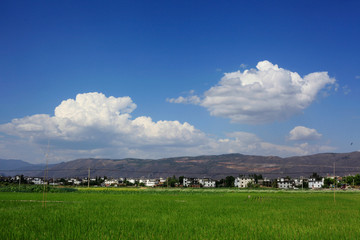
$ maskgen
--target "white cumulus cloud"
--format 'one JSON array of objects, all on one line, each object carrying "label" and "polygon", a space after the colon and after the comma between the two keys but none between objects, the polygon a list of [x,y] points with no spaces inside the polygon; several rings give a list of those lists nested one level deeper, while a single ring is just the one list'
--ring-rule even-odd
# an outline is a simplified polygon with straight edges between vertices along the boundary
[{"label": "white cumulus cloud", "polygon": [[143,116],[132,119],[130,113],[136,108],[136,104],[132,102],[131,97],[106,97],[103,93],[90,93],[78,94],[75,99],[70,99],[63,101],[60,105],[56,107],[54,116],[43,114],[38,114],[18,119],[14,119],[9,123],[0,125],[0,132],[4,133],[10,136],[16,136],[24,139],[28,139],[33,143],[44,144],[49,138],[53,148],[58,149],[71,149],[79,151],[83,150],[101,155],[107,155],[106,153],[110,151],[115,152],[120,156],[127,155],[137,149],[149,147],[156,149],[166,146],[186,146],[204,141],[205,135],[193,126],[187,123],[181,123],[177,121],[159,121],[155,122],[149,117]]},{"label": "white cumulus cloud", "polygon": [[[175,103],[191,103],[200,105],[208,109],[211,115],[216,116],[229,118],[232,122],[256,124],[283,120],[300,113],[314,101],[319,92],[329,85],[335,85],[335,79],[329,77],[328,72],[315,72],[302,77],[296,72],[284,69],[268,61],[260,61],[257,65],[255,69],[226,73],[219,83],[205,92],[203,97],[193,101],[182,97],[168,101]],[[195,96],[190,97],[195,98]]]},{"label": "white cumulus cloud", "polygon": [[313,140],[320,139],[322,135],[323,134],[318,133],[316,129],[313,129],[302,126],[298,126],[296,127],[290,131],[289,135],[289,139],[297,141],[298,140]]},{"label": "white cumulus cloud", "polygon": [[187,122],[171,121],[163,120],[154,122],[148,115],[134,118],[130,115],[136,108],[136,104],[128,97],[106,97],[103,93],[79,93],[75,99],[70,99],[63,101],[55,109],[53,116],[46,114],[37,114],[13,120],[8,123],[0,125],[0,158],[16,158],[34,162],[43,162],[48,142],[50,140],[50,159],[54,162],[71,160],[77,158],[92,157],[121,158],[128,157],[151,158],[158,158],[175,156],[234,153],[265,155],[277,155],[282,156],[301,155],[315,152],[319,147],[308,145],[285,146],[266,142],[254,134],[245,132],[236,132],[228,133],[225,138],[220,138],[206,134]]}]

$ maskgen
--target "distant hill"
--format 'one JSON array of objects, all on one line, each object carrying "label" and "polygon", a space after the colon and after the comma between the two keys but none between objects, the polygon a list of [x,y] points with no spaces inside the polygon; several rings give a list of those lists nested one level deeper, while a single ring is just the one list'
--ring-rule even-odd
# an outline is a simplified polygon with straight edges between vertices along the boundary
[{"label": "distant hill", "polygon": [[21,160],[17,160],[9,159],[8,160],[4,159],[0,159],[0,169],[3,170],[12,170],[18,168],[25,168],[31,166],[33,165],[29,163]]},{"label": "distant hill", "polygon": [[[237,176],[240,174],[246,175],[254,173],[269,177],[291,176],[296,177],[302,176],[309,177],[314,171],[324,176],[333,174],[333,164],[336,163],[336,174],[340,175],[355,174],[360,173],[360,152],[353,152],[351,153],[325,153],[312,155],[283,158],[274,156],[260,156],[236,154],[212,155],[207,156],[185,157],[167,158],[155,160],[126,158],[128,159],[97,159],[91,158],[74,160],[49,166],[48,171],[48,177],[86,177],[90,167],[91,176],[124,177],[146,177],[151,178],[173,176],[171,175],[194,177],[211,177],[217,179],[230,175]],[[23,174],[29,176],[43,176],[44,172],[35,170],[30,168],[44,169],[44,166],[39,165],[27,167],[24,164]],[[0,164],[0,173],[3,168]]]},{"label": "distant hill", "polygon": [[[0,175],[3,176],[12,176],[20,174],[28,175],[26,174],[29,173],[33,174],[35,173],[31,171],[39,172],[39,170],[41,170],[45,168],[45,164],[33,164],[20,160],[4,159],[0,159]],[[54,165],[50,165],[48,166],[52,166]]]}]

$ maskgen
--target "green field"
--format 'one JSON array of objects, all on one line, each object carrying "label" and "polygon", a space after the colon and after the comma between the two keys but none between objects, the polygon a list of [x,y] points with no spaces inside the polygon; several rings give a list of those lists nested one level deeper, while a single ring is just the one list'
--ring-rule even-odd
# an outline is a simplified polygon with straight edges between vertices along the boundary
[{"label": "green field", "polygon": [[83,189],[78,191],[69,193],[47,193],[46,209],[42,204],[43,193],[34,193],[0,192],[0,239],[360,239],[360,192],[337,192],[335,204],[332,192],[256,191],[220,190],[155,190],[131,189],[111,191],[107,190],[89,191]]}]

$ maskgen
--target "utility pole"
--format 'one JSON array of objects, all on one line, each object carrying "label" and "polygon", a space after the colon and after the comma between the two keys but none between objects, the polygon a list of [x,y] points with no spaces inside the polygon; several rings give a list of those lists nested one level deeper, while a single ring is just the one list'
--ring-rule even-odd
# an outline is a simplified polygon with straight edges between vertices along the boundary
[{"label": "utility pole", "polygon": [[20,186],[21,180],[21,176],[19,176],[19,192],[20,190]]},{"label": "utility pole", "polygon": [[45,154],[46,164],[44,172],[43,187],[43,200],[42,205],[45,209],[46,207],[46,198],[47,192],[46,194],[47,188],[47,184],[46,180],[47,182],[48,168],[48,159],[50,144],[50,140],[48,140],[47,153]]},{"label": "utility pole", "polygon": [[335,193],[336,187],[336,181],[335,170],[336,164],[335,166],[335,162],[334,160],[334,165],[333,169],[334,173],[334,203],[336,203]]},{"label": "utility pole", "polygon": [[88,189],[90,185],[90,166],[88,169]]}]

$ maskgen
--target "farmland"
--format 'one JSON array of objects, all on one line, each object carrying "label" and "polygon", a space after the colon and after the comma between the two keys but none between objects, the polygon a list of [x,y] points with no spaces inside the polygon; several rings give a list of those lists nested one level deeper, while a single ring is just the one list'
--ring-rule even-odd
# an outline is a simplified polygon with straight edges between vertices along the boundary
[{"label": "farmland", "polygon": [[311,191],[243,191],[227,189],[212,190],[196,189],[169,190],[159,189],[142,189],[141,188],[108,190],[100,188],[96,190],[80,189],[74,192],[50,193],[46,195],[46,208],[42,204],[43,193],[0,192],[0,239],[358,239],[360,235],[360,192],[336,192],[336,203],[331,192]]}]

